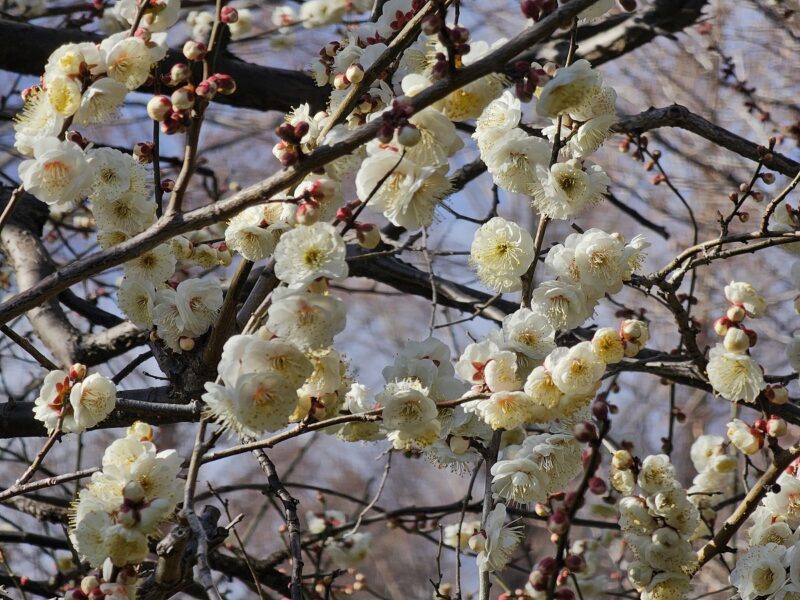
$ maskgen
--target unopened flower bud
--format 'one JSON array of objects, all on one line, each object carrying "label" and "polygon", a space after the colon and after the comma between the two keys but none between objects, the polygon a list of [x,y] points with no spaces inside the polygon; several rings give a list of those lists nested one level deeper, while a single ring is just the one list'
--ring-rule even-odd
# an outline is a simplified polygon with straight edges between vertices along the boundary
[{"label": "unopened flower bud", "polygon": [[534,511],[538,516],[543,517],[549,516],[552,512],[548,505],[538,502],[534,506]]},{"label": "unopened flower bud", "polygon": [[147,113],[149,117],[155,121],[162,122],[172,110],[173,103],[171,102],[170,98],[164,95],[158,95],[152,97],[147,104]]},{"label": "unopened flower bud", "polygon": [[569,529],[569,521],[566,514],[561,511],[556,511],[548,518],[547,525],[548,530],[553,534],[562,535]]},{"label": "unopened flower bud", "polygon": [[745,309],[742,306],[734,305],[729,307],[726,314],[728,318],[734,323],[738,323],[745,319],[746,313]]},{"label": "unopened flower bud", "polygon": [[162,191],[169,192],[173,192],[175,185],[175,181],[169,178],[161,179],[161,187]]},{"label": "unopened flower bud", "polygon": [[578,442],[585,443],[596,439],[597,433],[595,426],[591,422],[585,421],[580,421],[575,424],[573,428],[573,434]]},{"label": "unopened flower bud", "polygon": [[220,18],[221,22],[227,24],[231,24],[235,23],[239,20],[239,16],[238,12],[235,7],[229,6],[223,6],[220,12]]},{"label": "unopened flower bud", "polygon": [[633,458],[630,453],[626,450],[618,450],[614,452],[612,459],[612,466],[619,470],[628,470],[634,465]]},{"label": "unopened flower bud", "polygon": [[70,367],[69,376],[71,380],[76,381],[81,381],[85,378],[87,373],[87,369],[86,365],[79,363],[75,363]]},{"label": "unopened flower bud", "polygon": [[584,560],[580,555],[576,554],[569,554],[565,559],[564,563],[567,568],[574,573],[578,573],[584,570],[586,564]]},{"label": "unopened flower bud", "polygon": [[178,85],[187,80],[191,73],[189,67],[184,63],[176,63],[171,68],[169,74],[169,83],[172,85]]},{"label": "unopened flower bud", "polygon": [[205,44],[191,40],[187,40],[182,49],[183,54],[188,60],[195,61],[200,61],[204,59],[207,52]]},{"label": "unopened flower bud", "polygon": [[598,477],[592,477],[589,481],[589,491],[596,495],[602,495],[606,493],[607,489],[606,483],[602,478]]},{"label": "unopened flower bud", "polygon": [[725,349],[731,352],[741,353],[747,350],[750,346],[750,338],[742,329],[736,328],[730,328],[725,335],[723,343]]},{"label": "unopened flower bud", "polygon": [[714,329],[717,334],[721,336],[725,336],[733,322],[725,316],[717,319],[714,323]]},{"label": "unopened flower bud", "polygon": [[194,104],[195,96],[193,91],[185,86],[174,91],[171,97],[171,102],[173,110],[177,111],[190,109]]},{"label": "unopened flower bud", "polygon": [[142,164],[147,164],[151,163],[153,159],[154,145],[150,142],[139,142],[134,145],[133,152],[134,157]]},{"label": "unopened flower bud", "polygon": [[767,422],[766,431],[769,436],[774,437],[781,437],[787,433],[787,425],[786,421],[779,417],[775,416],[771,416]]},{"label": "unopened flower bud", "polygon": [[553,597],[557,600],[575,600],[576,596],[572,589],[567,587],[561,587],[556,590]]},{"label": "unopened flower bud", "polygon": [[647,324],[641,320],[629,319],[622,322],[620,328],[620,334],[623,339],[628,342],[634,342],[645,343],[649,338],[649,332]]},{"label": "unopened flower bud", "polygon": [[91,593],[95,590],[99,589],[100,583],[96,576],[91,575],[83,578],[81,581],[80,587],[82,592],[87,595]]},{"label": "unopened flower bud", "polygon": [[193,338],[183,336],[179,338],[179,346],[183,351],[188,352],[193,350],[195,346],[195,342]]},{"label": "unopened flower bud", "polygon": [[343,90],[348,88],[350,84],[350,81],[345,73],[339,73],[334,76],[333,87],[337,90]]},{"label": "unopened flower bud", "polygon": [[424,34],[431,36],[438,34],[441,30],[444,23],[441,18],[438,14],[430,15],[423,20],[421,27]]},{"label": "unopened flower bud", "polygon": [[218,93],[225,95],[232,95],[236,90],[236,84],[234,79],[229,74],[216,73],[209,78],[216,83]]},{"label": "unopened flower bud", "polygon": [[364,77],[365,73],[364,67],[358,63],[351,64],[346,70],[345,74],[348,80],[352,83],[358,83],[362,81]]},{"label": "unopened flower bud", "polygon": [[359,224],[356,229],[358,245],[370,250],[374,249],[381,242],[381,237],[379,229],[374,224]]},{"label": "unopened flower bud", "polygon": [[448,442],[449,447],[452,452],[457,455],[462,455],[466,453],[469,449],[470,445],[470,440],[467,438],[459,436],[452,436]]},{"label": "unopened flower bud", "polygon": [[778,405],[785,404],[789,400],[788,391],[784,386],[778,385],[767,386],[764,393],[767,399],[772,403]]},{"label": "unopened flower bud", "polygon": [[201,81],[196,87],[195,91],[196,95],[207,100],[211,100],[215,96],[217,92],[217,85],[212,79],[206,79],[208,80]]},{"label": "unopened flower bud", "polygon": [[482,552],[485,548],[486,539],[482,533],[476,533],[469,539],[468,544],[471,550],[477,553]]},{"label": "unopened flower bud", "polygon": [[122,491],[124,500],[133,503],[140,503],[145,499],[146,495],[145,489],[143,487],[138,481],[129,481],[124,487]]}]

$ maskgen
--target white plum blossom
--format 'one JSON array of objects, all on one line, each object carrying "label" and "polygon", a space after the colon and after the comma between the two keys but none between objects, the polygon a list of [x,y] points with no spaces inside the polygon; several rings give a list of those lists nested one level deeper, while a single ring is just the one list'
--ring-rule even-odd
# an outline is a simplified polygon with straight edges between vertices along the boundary
[{"label": "white plum blossom", "polygon": [[504,504],[498,503],[490,513],[481,531],[473,535],[469,541],[469,545],[472,550],[478,553],[477,560],[479,571],[495,572],[502,570],[508,563],[522,536],[520,529],[505,524],[507,512]]},{"label": "white plum blossom", "polygon": [[743,401],[753,404],[766,385],[761,367],[750,355],[744,353],[727,351],[721,344],[717,344],[709,351],[709,360],[706,368],[709,380],[715,392],[732,402]]},{"label": "white plum blossom", "polygon": [[275,275],[293,288],[301,288],[320,278],[339,280],[347,276],[349,267],[345,261],[346,250],[344,242],[333,226],[327,223],[319,222],[309,226],[299,226],[283,234],[275,249]]},{"label": "white plum blossom", "polygon": [[505,91],[500,97],[494,100],[485,108],[476,122],[476,130],[472,137],[475,139],[482,154],[488,152],[496,142],[500,141],[517,127],[521,119],[521,102],[511,91]]},{"label": "white plum blossom", "polygon": [[745,454],[750,455],[755,454],[763,446],[763,436],[757,432],[743,421],[739,419],[734,419],[727,424],[727,437],[736,448]]},{"label": "white plum blossom", "polygon": [[85,126],[109,122],[117,116],[129,89],[120,82],[108,77],[104,77],[94,82],[83,92],[80,105],[74,117],[74,123]]},{"label": "white plum blossom", "polygon": [[526,134],[517,128],[510,131],[494,142],[486,152],[482,153],[482,157],[495,184],[506,191],[525,194],[530,193],[531,187],[537,176],[538,168],[545,168],[550,158],[551,149],[548,143],[538,138]]},{"label": "white plum blossom", "polygon": [[536,166],[536,176],[532,182],[529,193],[532,197],[531,203],[540,213],[552,219],[565,220],[574,217],[590,206],[597,204],[602,200],[611,181],[601,167],[587,162],[583,164],[575,158],[564,162],[556,163],[549,168],[541,164]]},{"label": "white plum blossom", "polygon": [[83,150],[74,142],[51,137],[46,137],[36,141],[33,145],[33,159],[23,161],[19,166],[19,175],[25,190],[47,204],[65,206],[73,204],[85,197],[92,180],[92,169]]},{"label": "white plum blossom", "polygon": [[431,166],[420,165],[392,150],[386,149],[377,152],[364,160],[356,175],[356,188],[359,199],[366,202],[369,197],[369,205],[372,210],[379,211],[394,224],[409,229],[417,229],[430,225],[433,221],[435,209],[451,191],[450,183],[445,175],[446,170],[437,165]]},{"label": "white plum blossom", "polygon": [[47,138],[55,138],[60,134],[65,118],[57,112],[48,100],[45,92],[40,88],[32,88],[27,95],[23,109],[14,116],[15,149],[25,156],[32,157],[34,153],[34,145],[40,140]]},{"label": "white plum blossom", "polygon": [[275,334],[292,342],[302,349],[318,349],[330,346],[334,337],[344,329],[346,322],[346,310],[343,302],[336,297],[288,289],[278,289],[272,295],[273,300],[269,310],[266,327]]},{"label": "white plum blossom", "polygon": [[521,288],[521,276],[526,273],[534,258],[533,240],[530,234],[515,223],[499,217],[493,217],[476,231],[471,247],[470,262],[483,283],[499,292],[515,291]]},{"label": "white plum blossom", "polygon": [[737,560],[736,566],[730,575],[730,582],[736,589],[742,600],[755,600],[756,598],[769,596],[779,590],[784,584],[787,578],[786,569],[783,563],[786,550],[784,546],[773,543],[769,543],[762,546],[751,547],[746,554]]},{"label": "white plum blossom", "polygon": [[579,326],[592,314],[593,308],[580,286],[567,281],[556,280],[543,282],[533,290],[531,301],[531,310],[535,313],[541,315],[554,330],[569,330]]},{"label": "white plum blossom", "polygon": [[502,327],[505,346],[534,360],[543,360],[555,347],[554,330],[541,316],[529,309],[523,307],[503,319]]}]

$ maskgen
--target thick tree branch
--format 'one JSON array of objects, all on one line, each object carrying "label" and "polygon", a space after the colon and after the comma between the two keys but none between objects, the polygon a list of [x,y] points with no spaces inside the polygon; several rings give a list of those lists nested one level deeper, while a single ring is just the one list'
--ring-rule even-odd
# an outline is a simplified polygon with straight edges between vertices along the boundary
[{"label": "thick tree branch", "polygon": [[[233,58],[220,56],[216,65],[216,71],[231,75],[237,83],[237,92],[231,96],[217,95],[213,101],[240,107],[261,110],[276,110],[285,112],[307,101],[315,109],[323,108],[328,96],[328,89],[317,87],[312,78],[307,74],[295,71],[252,64]],[[22,74],[41,76],[50,53],[65,43],[100,42],[101,36],[73,29],[53,29],[30,24],[0,19],[0,38],[3,42],[0,46],[0,69]],[[180,50],[170,50],[163,64],[162,72],[167,72],[172,65],[178,62],[187,62]]]}]

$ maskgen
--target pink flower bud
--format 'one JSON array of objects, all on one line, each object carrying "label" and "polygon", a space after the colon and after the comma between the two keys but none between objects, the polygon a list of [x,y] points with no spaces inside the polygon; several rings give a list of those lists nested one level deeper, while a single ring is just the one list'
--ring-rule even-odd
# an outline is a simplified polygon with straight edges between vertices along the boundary
[{"label": "pink flower bud", "polygon": [[575,424],[573,428],[573,433],[577,442],[586,443],[597,438],[597,432],[595,426],[591,422],[585,421],[580,421]]},{"label": "pink flower bud", "polygon": [[350,81],[345,73],[339,73],[334,76],[333,87],[337,90],[343,90],[348,88],[350,84]]},{"label": "pink flower bud", "polygon": [[139,142],[134,145],[133,154],[140,163],[147,164],[151,163],[153,159],[154,145],[150,142]]},{"label": "pink flower bud", "polygon": [[547,525],[548,530],[553,534],[562,535],[569,529],[569,521],[566,514],[561,511],[556,511],[548,518]]},{"label": "pink flower bud", "polygon": [[190,68],[184,63],[176,63],[171,68],[169,74],[169,81],[171,85],[178,85],[187,80],[190,75]]},{"label": "pink flower bud", "polygon": [[175,185],[175,181],[169,178],[161,179],[161,187],[162,191],[169,192],[173,192]]},{"label": "pink flower bud", "polygon": [[580,555],[574,554],[569,554],[565,559],[564,563],[567,568],[574,573],[578,573],[584,570],[586,564],[584,560]]},{"label": "pink flower bud", "polygon": [[162,95],[158,95],[152,97],[147,104],[147,112],[149,117],[155,121],[162,122],[172,110],[172,103],[169,97]]},{"label": "pink flower bud", "polygon": [[184,45],[182,51],[184,56],[191,61],[200,61],[205,58],[207,51],[205,44],[191,40],[187,40]]},{"label": "pink flower bud", "polygon": [[207,100],[211,100],[215,96],[217,92],[217,85],[212,79],[206,79],[208,80],[201,81],[196,87],[195,91],[196,95]]},{"label": "pink flower bud", "polygon": [[598,477],[592,477],[589,481],[589,490],[592,494],[599,495],[603,495],[607,491],[607,487],[605,482],[602,478]]},{"label": "pink flower bud", "polygon": [[538,571],[544,575],[548,577],[554,573],[556,568],[556,560],[551,556],[547,556],[538,561],[534,569]]},{"label": "pink flower bud", "polygon": [[79,363],[74,363],[70,368],[69,374],[69,378],[73,381],[81,381],[85,378],[87,373],[87,369],[86,365]]},{"label": "pink flower bud", "polygon": [[227,95],[231,95],[236,91],[237,87],[234,79],[228,74],[217,73],[208,78],[216,82],[218,94]]},{"label": "pink flower bud", "polygon": [[232,24],[237,22],[239,18],[238,12],[235,7],[227,6],[223,6],[220,12],[220,18],[222,23],[228,24]]},{"label": "pink flower bud", "polygon": [[444,23],[441,18],[438,14],[430,15],[424,19],[421,26],[423,33],[430,36],[438,34],[441,30]]},{"label": "pink flower bud", "polygon": [[187,110],[193,107],[195,98],[195,94],[187,85],[174,91],[170,98],[172,107],[174,111]]},{"label": "pink flower bud", "polygon": [[726,316],[724,316],[717,319],[714,323],[714,330],[718,335],[723,336],[728,332],[728,330],[733,324],[731,320]]},{"label": "pink flower bud", "polygon": [[576,596],[572,589],[565,587],[561,587],[555,591],[554,596],[555,600],[575,600]]}]

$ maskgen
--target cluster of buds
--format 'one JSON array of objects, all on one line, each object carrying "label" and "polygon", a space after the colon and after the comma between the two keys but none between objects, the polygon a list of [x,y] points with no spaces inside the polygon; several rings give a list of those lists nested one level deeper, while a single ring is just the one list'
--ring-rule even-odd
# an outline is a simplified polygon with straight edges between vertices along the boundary
[{"label": "cluster of buds", "polygon": [[127,598],[129,589],[136,584],[137,577],[135,571],[130,567],[119,569],[113,566],[110,560],[103,565],[103,574],[85,576],[77,586],[67,588],[63,596],[63,600],[101,600],[105,598]]},{"label": "cluster of buds", "polygon": [[302,138],[309,132],[310,126],[306,121],[301,121],[293,125],[289,123],[284,123],[277,127],[275,132],[280,140],[273,148],[273,155],[278,158],[284,167],[295,165],[302,155],[302,151],[300,146]]},{"label": "cluster of buds", "polygon": [[365,73],[364,67],[359,63],[353,63],[348,67],[344,73],[339,73],[334,76],[333,87],[338,90],[343,90],[348,88],[352,83],[357,84],[363,80]]},{"label": "cluster of buds", "polygon": [[469,43],[470,35],[469,30],[461,26],[447,27],[441,18],[435,15],[428,19],[438,18],[439,22],[433,21],[429,23],[428,30],[438,30],[438,37],[443,46],[447,47],[450,54],[450,58],[445,54],[441,52],[437,53],[431,68],[431,75],[433,79],[444,79],[448,74],[452,65],[459,67],[462,63],[462,57],[470,52],[470,47]]},{"label": "cluster of buds", "polygon": [[556,10],[558,4],[556,0],[523,0],[520,4],[520,8],[524,16],[537,22]]},{"label": "cluster of buds", "polygon": [[[164,95],[157,95],[151,98],[147,105],[148,116],[152,119],[161,123],[161,129],[166,135],[184,131],[190,122],[192,110],[198,97],[208,102],[218,93],[228,96],[236,91],[236,83],[230,75],[217,73],[195,85],[188,83],[174,90],[170,96]],[[170,72],[169,82],[185,82],[185,76],[180,67],[186,65],[175,65]]]},{"label": "cluster of buds", "polygon": [[408,147],[416,145],[421,140],[421,135],[418,129],[407,120],[415,113],[413,107],[407,103],[395,100],[391,109],[383,113],[382,118],[383,122],[377,133],[376,137],[381,143],[386,144],[390,143],[394,138],[397,131],[397,141],[400,145]]},{"label": "cluster of buds", "polygon": [[576,596],[572,589],[566,586],[571,574],[583,571],[587,565],[581,556],[570,553],[564,559],[563,568],[556,574],[557,563],[554,557],[545,557],[538,561],[531,572],[528,579],[530,587],[539,592],[545,592],[548,588],[551,580],[555,575],[557,588],[553,597],[559,600],[573,600]]},{"label": "cluster of buds", "polygon": [[531,101],[537,88],[543,86],[549,81],[550,77],[543,67],[538,63],[531,63],[521,60],[515,62],[510,70],[510,76],[515,82],[515,92],[520,101],[525,102]]}]

